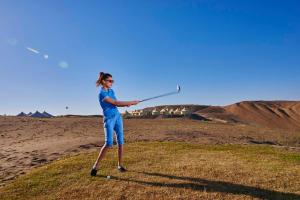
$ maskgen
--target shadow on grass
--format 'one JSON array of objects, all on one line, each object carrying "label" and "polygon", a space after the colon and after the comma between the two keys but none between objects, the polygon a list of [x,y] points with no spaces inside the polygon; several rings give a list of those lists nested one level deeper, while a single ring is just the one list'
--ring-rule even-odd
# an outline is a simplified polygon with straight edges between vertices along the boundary
[{"label": "shadow on grass", "polygon": [[[258,198],[268,199],[272,200],[277,199],[283,199],[287,200],[289,199],[293,200],[300,199],[300,195],[292,193],[287,193],[270,190],[260,188],[251,186],[248,186],[221,181],[215,181],[198,178],[178,176],[159,173],[139,172],[135,173],[140,173],[149,176],[155,176],[157,177],[173,179],[187,181],[189,182],[184,183],[177,183],[155,182],[145,181],[126,178],[123,178],[112,176],[111,179],[122,181],[127,181],[137,183],[144,185],[154,186],[161,187],[186,188],[198,191],[217,192],[246,195]],[[130,172],[135,172],[134,170]],[[104,176],[99,176],[102,177]]]}]

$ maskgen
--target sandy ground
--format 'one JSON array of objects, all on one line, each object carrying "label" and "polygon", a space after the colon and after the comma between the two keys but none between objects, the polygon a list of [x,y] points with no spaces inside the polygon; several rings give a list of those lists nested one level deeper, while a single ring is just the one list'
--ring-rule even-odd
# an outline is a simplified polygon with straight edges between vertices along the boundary
[{"label": "sandy ground", "polygon": [[[54,160],[64,155],[75,154],[86,151],[99,151],[104,142],[104,138],[102,118],[98,117],[77,117],[42,119],[23,117],[0,117],[0,185],[4,185],[8,181],[12,179],[34,167]],[[215,122],[206,122],[194,120],[177,118],[179,119],[124,119],[125,142],[142,141],[181,141],[206,144],[241,143],[245,144],[262,143],[276,145],[285,145],[294,140],[295,136],[293,133],[239,124],[235,124]],[[291,149],[297,150],[296,147]]]},{"label": "sandy ground", "polygon": [[237,121],[242,122],[247,124],[258,125],[275,129],[282,129],[300,133],[300,101],[245,101],[222,107],[220,106],[210,106],[206,108],[196,111],[202,116],[209,118],[219,119],[227,121]]}]

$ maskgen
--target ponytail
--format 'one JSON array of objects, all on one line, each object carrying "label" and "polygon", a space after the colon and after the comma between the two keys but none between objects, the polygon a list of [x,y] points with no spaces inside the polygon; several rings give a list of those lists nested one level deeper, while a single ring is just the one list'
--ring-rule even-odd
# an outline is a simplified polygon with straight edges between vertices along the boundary
[{"label": "ponytail", "polygon": [[96,87],[100,87],[98,86],[103,85],[102,82],[104,80],[109,77],[112,77],[112,75],[108,73],[100,72],[98,78],[96,82]]}]

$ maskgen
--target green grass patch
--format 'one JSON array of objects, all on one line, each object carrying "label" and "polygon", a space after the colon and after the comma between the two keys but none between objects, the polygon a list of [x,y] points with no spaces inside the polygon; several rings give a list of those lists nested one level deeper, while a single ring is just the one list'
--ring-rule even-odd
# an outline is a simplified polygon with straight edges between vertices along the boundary
[{"label": "green grass patch", "polygon": [[[90,169],[98,155],[97,151],[90,153],[84,153],[74,156],[66,156],[54,162],[35,168],[28,173],[17,178],[0,189],[0,199],[77,199],[198,199],[202,198],[221,199],[247,199],[256,198],[279,199],[295,199],[300,198],[300,154],[294,153],[264,145],[202,145],[179,142],[136,142],[126,144],[124,151],[124,162],[129,171],[121,174],[116,170],[117,162],[117,153],[116,148],[110,150],[100,165],[98,176],[94,177],[89,176]],[[106,179],[106,175],[110,175],[112,179]]]}]

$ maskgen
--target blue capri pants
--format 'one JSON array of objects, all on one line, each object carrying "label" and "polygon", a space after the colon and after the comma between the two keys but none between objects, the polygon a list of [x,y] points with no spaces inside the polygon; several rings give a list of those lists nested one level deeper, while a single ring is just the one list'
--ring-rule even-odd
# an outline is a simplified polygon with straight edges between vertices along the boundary
[{"label": "blue capri pants", "polygon": [[103,123],[105,138],[105,145],[108,147],[112,147],[113,145],[113,134],[115,131],[117,143],[119,145],[123,145],[124,143],[123,123],[122,115],[119,113],[114,116],[109,118],[104,117],[103,120],[104,123]]}]

